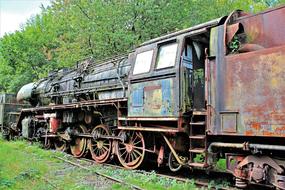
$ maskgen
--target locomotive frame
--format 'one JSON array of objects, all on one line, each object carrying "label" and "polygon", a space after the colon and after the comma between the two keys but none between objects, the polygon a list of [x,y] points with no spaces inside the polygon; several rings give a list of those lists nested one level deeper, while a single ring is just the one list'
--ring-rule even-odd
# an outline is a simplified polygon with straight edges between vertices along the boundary
[{"label": "locomotive frame", "polygon": [[[71,70],[64,70],[51,74],[48,78],[23,86],[18,95],[18,101],[28,100],[33,107],[22,109],[17,125],[20,135],[32,140],[42,140],[46,148],[54,147],[64,152],[69,148],[74,157],[82,157],[89,151],[93,159],[99,163],[107,162],[116,155],[122,165],[129,169],[136,169],[146,162],[156,162],[159,166],[166,163],[173,173],[182,167],[199,168],[212,168],[219,157],[226,158],[228,172],[236,177],[236,186],[243,188],[250,183],[257,183],[274,186],[285,190],[285,158],[279,151],[285,151],[283,139],[285,132],[285,85],[281,82],[285,75],[285,28],[285,5],[253,15],[240,11],[234,11],[228,16],[151,40],[142,44],[127,56],[118,56],[95,64],[89,59],[81,61]],[[203,160],[194,159],[198,155],[202,155]]]}]

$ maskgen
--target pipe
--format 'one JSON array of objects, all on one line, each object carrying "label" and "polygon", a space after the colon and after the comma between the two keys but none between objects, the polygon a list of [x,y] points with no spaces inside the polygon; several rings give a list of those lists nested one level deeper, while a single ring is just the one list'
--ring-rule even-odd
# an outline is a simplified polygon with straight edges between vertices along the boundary
[{"label": "pipe", "polygon": [[223,148],[234,148],[241,149],[245,149],[246,145],[246,143],[228,143],[218,142],[214,142],[210,144],[208,148],[208,152],[211,152],[209,153],[213,152],[212,148],[214,147]]},{"label": "pipe", "polygon": [[272,150],[285,151],[285,146],[280,145],[276,145],[260,144],[251,144],[246,142],[242,143],[230,143],[218,142],[214,142],[210,144],[208,148],[208,152],[213,152],[213,147],[224,148],[233,148],[245,150],[252,150],[259,149],[268,150]]},{"label": "pipe", "polygon": [[120,65],[123,60],[124,59],[122,59],[118,61],[117,70],[116,69],[117,73],[116,72],[117,76],[117,77],[123,89],[123,97],[127,96],[126,95],[125,84],[124,86],[123,82],[120,76],[120,75],[119,71],[120,73]]},{"label": "pipe", "polygon": [[259,144],[250,144],[248,145],[250,149],[259,149],[270,150],[274,150],[285,151],[285,146],[279,145],[275,145]]},{"label": "pipe", "polygon": [[167,144],[174,156],[177,161],[180,165],[184,165],[186,164],[182,161],[181,160],[174,149],[169,141],[166,136],[162,134],[163,137]]}]

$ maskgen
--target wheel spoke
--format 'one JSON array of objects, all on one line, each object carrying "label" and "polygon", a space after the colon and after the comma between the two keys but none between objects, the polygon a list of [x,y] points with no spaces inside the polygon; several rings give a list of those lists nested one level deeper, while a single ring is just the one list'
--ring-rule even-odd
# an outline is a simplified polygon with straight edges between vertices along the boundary
[{"label": "wheel spoke", "polygon": [[125,164],[128,157],[129,153],[127,152],[125,153],[127,153],[125,157],[124,158],[124,159]]},{"label": "wheel spoke", "polygon": [[106,150],[107,152],[108,148],[105,146],[104,145],[102,149]]},{"label": "wheel spoke", "polygon": [[140,156],[142,156],[142,153],[135,149],[134,148],[134,152],[138,154]]},{"label": "wheel spoke", "polygon": [[98,154],[98,152],[99,150],[96,146],[95,149],[92,151],[96,153],[94,154]]},{"label": "wheel spoke", "polygon": [[141,133],[142,132],[130,131],[124,131],[122,130],[117,136],[121,136],[124,132],[128,138],[129,136],[129,140],[123,143],[124,142],[119,142],[117,146],[118,154],[118,158],[121,164],[125,167],[129,169],[134,169],[140,166],[143,160],[144,160],[145,150],[145,145],[143,137]]},{"label": "wheel spoke", "polygon": [[[91,140],[91,145],[90,147],[92,158],[99,163],[103,163],[107,161],[110,155],[111,151],[111,140],[105,139],[100,139],[92,141]],[[95,135],[100,135],[98,136],[106,135],[110,135],[108,127],[104,125],[100,124],[93,129],[91,134],[94,136]],[[96,152],[95,152],[91,150],[96,150]]]},{"label": "wheel spoke", "polygon": [[130,153],[131,157],[131,161],[135,160],[136,157],[134,156],[133,152]]},{"label": "wheel spoke", "polygon": [[126,149],[121,155],[122,158],[127,152]]},{"label": "wheel spoke", "polygon": [[124,147],[120,148],[118,149],[120,150],[126,150],[126,148]]},{"label": "wheel spoke", "polygon": [[133,142],[135,142],[138,137],[138,134],[136,134],[135,139],[134,137]]},{"label": "wheel spoke", "polygon": [[128,153],[128,164],[130,161],[130,153]]},{"label": "wheel spoke", "polygon": [[132,144],[135,145],[136,145],[142,142],[142,140],[140,140],[134,143]]},{"label": "wheel spoke", "polygon": [[135,149],[144,150],[144,148],[142,147],[134,146],[133,148]]},{"label": "wheel spoke", "polygon": [[133,130],[130,140],[133,141],[134,141],[133,138],[135,134],[135,132]]}]

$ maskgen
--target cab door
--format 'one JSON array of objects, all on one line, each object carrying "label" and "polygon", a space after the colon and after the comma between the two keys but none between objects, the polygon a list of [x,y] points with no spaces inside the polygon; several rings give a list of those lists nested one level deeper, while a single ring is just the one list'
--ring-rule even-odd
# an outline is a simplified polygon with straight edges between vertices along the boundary
[{"label": "cab door", "polygon": [[153,44],[145,47],[139,48],[133,56],[132,62],[134,62],[129,84],[129,94],[128,117],[134,117],[178,117],[179,107],[179,77],[177,73],[179,72],[178,55],[179,44],[175,39],[166,42]]}]

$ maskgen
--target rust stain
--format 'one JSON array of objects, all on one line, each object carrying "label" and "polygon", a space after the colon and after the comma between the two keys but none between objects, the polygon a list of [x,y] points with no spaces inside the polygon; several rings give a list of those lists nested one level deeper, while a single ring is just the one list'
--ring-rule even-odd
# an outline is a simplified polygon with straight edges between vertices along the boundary
[{"label": "rust stain", "polygon": [[276,134],[274,132],[268,131],[263,131],[263,135],[266,136],[274,136]]},{"label": "rust stain", "polygon": [[261,126],[261,124],[256,122],[257,123],[252,123],[251,126],[253,128],[256,130],[260,130]]},{"label": "rust stain", "polygon": [[161,86],[157,85],[159,86],[145,86],[144,89],[146,91],[151,91],[161,89]]},{"label": "rust stain", "polygon": [[285,13],[284,9],[280,9],[278,10],[272,11],[265,14],[259,14],[252,16],[246,17],[242,19],[236,21],[240,22],[244,27],[247,42],[250,43],[257,44],[267,48],[276,46],[281,45],[285,43],[285,38],[284,34],[285,30],[282,26],[284,25],[285,19],[284,15]]},{"label": "rust stain", "polygon": [[281,129],[277,130],[280,126],[284,125],[285,117],[285,97],[284,95],[285,83],[282,82],[285,75],[285,67],[284,63],[285,55],[281,53],[285,51],[285,45],[272,48],[267,48],[257,51],[227,56],[226,61],[225,74],[232,77],[227,77],[224,85],[225,87],[224,92],[225,96],[224,100],[225,110],[239,110],[239,114],[245,125],[245,129],[239,127],[237,131],[243,134],[258,136],[282,136],[285,134],[285,130]]},{"label": "rust stain", "polygon": [[245,131],[245,135],[248,136],[252,136],[254,134],[252,130],[247,130],[249,131]]}]

